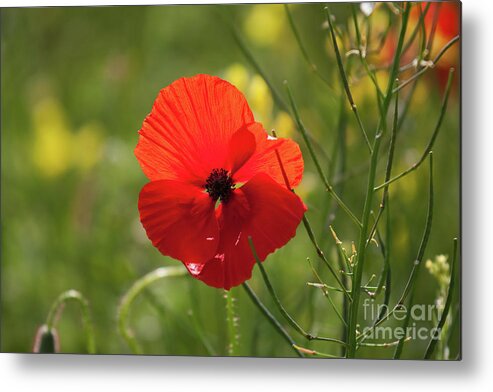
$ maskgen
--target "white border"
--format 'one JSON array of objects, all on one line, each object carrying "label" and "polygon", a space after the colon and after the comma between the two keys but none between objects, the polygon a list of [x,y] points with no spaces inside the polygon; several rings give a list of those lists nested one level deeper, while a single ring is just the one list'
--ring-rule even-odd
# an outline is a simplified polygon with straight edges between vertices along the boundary
[{"label": "white border", "polygon": [[[343,391],[360,389],[366,392],[391,390],[396,391],[437,390],[486,391],[493,385],[491,358],[493,354],[491,290],[493,286],[492,224],[493,220],[493,128],[492,124],[493,104],[493,58],[492,54],[493,22],[492,2],[481,0],[463,0],[463,172],[463,361],[451,363],[372,361],[290,360],[158,357],[88,356],[42,356],[0,354],[0,381],[3,391],[37,390],[86,392],[91,390],[146,391],[154,390],[167,391],[197,390],[201,392],[212,391],[250,391],[255,388],[276,391]],[[17,1],[1,1],[1,6],[98,5],[102,4],[92,1]],[[155,4],[164,2],[146,1],[120,1],[105,1],[105,4]],[[179,3],[195,4],[200,2],[183,1]]]}]

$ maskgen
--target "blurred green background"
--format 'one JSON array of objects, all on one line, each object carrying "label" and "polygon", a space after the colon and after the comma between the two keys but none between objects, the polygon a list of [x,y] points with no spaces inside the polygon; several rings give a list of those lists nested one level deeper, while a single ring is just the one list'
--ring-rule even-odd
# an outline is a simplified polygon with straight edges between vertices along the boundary
[{"label": "blurred green background", "polygon": [[[137,203],[140,188],[147,182],[133,154],[137,133],[159,90],[178,78],[204,72],[226,78],[244,92],[256,116],[268,130],[275,128],[280,136],[294,138],[303,149],[306,170],[298,192],[309,207],[308,216],[328,257],[335,264],[338,256],[327,227],[330,221],[348,250],[359,234],[354,226],[328,199],[301,138],[288,114],[277,107],[266,85],[244,57],[229,29],[231,22],[286,101],[282,80],[288,80],[306,126],[323,149],[316,152],[327,171],[333,161],[332,180],[345,201],[359,217],[363,207],[368,155],[341,89],[332,46],[328,42],[322,3],[290,6],[309,56],[331,83],[331,90],[312,73],[301,55],[282,5],[181,6],[1,9],[1,227],[1,351],[31,352],[36,329],[43,324],[52,303],[63,290],[77,289],[90,301],[98,353],[127,353],[131,352],[117,331],[117,309],[120,299],[136,279],[158,267],[181,264],[163,256],[149,242],[139,222]],[[157,282],[133,304],[130,322],[145,353],[176,355],[225,355],[227,343],[224,293],[187,276]],[[306,329],[326,336],[341,337],[341,323],[320,291],[306,284],[315,280],[306,258],[319,262],[302,226],[292,241],[267,259],[265,266],[285,306]],[[455,88],[435,148],[435,206],[433,227],[425,258],[451,254],[453,238],[459,235],[459,97]],[[393,304],[402,291],[417,252],[425,221],[428,177],[427,164],[390,188],[391,201]],[[397,143],[394,173],[402,171],[417,160],[427,144],[439,114],[441,91],[433,73],[419,80]],[[233,289],[239,316],[240,354],[256,356],[293,356],[292,350],[274,331],[240,288]],[[69,303],[61,318],[58,327],[62,352],[86,352],[79,308]],[[378,120],[375,94],[367,78],[351,78],[355,99],[368,132],[373,135]],[[437,279],[424,267],[419,276],[416,303],[433,304],[440,289]],[[371,244],[364,281],[381,270],[380,250]],[[277,316],[275,309],[256,270],[250,284]],[[404,358],[422,357],[428,342],[418,341],[405,345]],[[308,343],[293,333],[300,345],[338,355],[339,347],[325,343]],[[382,5],[371,15],[373,30],[384,29],[387,13]],[[393,355],[390,348],[364,348],[359,356],[381,358]],[[344,34],[349,7],[339,3],[334,9],[340,29]],[[460,329],[455,322],[450,345],[450,358],[458,354]],[[353,76],[362,72],[355,55],[347,60]],[[317,267],[327,283],[334,283],[326,269]],[[386,161],[382,158],[377,183],[382,181]],[[345,51],[352,49],[350,39],[341,41]],[[341,307],[341,295],[333,294],[334,301]],[[457,319],[457,297],[452,308]],[[341,122],[341,101],[344,109]]]}]

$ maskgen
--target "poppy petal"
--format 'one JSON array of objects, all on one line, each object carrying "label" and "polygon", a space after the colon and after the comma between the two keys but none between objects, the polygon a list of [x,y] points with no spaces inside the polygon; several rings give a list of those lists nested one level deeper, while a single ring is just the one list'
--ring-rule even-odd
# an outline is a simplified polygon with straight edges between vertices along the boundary
[{"label": "poppy petal", "polygon": [[139,134],[139,142],[134,152],[144,172],[151,181],[160,180],[181,180],[201,185],[212,169],[222,167],[228,155],[228,145],[233,134],[245,125],[254,121],[253,115],[243,95],[231,84],[219,78],[208,75],[198,75],[188,78],[180,78],[167,87],[161,90],[150,113],[145,120]]},{"label": "poppy petal", "polygon": [[281,157],[283,166],[290,184],[292,188],[296,187],[301,181],[304,168],[304,164],[300,148],[297,143],[289,139],[277,138],[268,135],[260,123],[255,123],[249,126],[249,130],[256,135],[256,148],[254,153],[251,157],[234,175],[235,181],[240,182],[246,182],[258,173],[263,173],[267,174],[279,184],[285,186],[285,182],[278,159],[276,155],[276,149]]},{"label": "poppy petal", "polygon": [[214,210],[215,204],[213,200],[199,188],[182,182],[167,180],[161,180],[147,183],[140,192],[138,205],[141,221],[149,238],[162,254],[181,260],[189,260],[198,263],[203,263],[215,255],[219,240],[218,225]]},{"label": "poppy petal", "polygon": [[265,174],[258,174],[243,186],[235,191],[228,203],[222,204],[217,211],[220,230],[220,240],[216,256],[204,264],[190,263],[185,263],[191,274],[211,286],[221,288],[229,289],[242,283],[250,278],[255,261],[248,243],[248,237],[251,237],[259,257],[263,261],[268,255],[284,245],[293,237],[306,209],[302,201],[294,194]]},{"label": "poppy petal", "polygon": [[229,145],[229,149],[228,156],[225,167],[233,174],[245,164],[255,152],[256,144],[255,137],[253,133],[249,131],[246,126],[239,130],[234,133],[231,139]]}]

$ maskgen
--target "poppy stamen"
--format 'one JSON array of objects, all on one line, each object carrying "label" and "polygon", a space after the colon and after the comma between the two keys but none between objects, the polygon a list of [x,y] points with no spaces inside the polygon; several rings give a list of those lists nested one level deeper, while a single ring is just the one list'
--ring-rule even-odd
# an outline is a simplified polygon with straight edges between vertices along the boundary
[{"label": "poppy stamen", "polygon": [[227,170],[221,168],[219,169],[213,169],[206,181],[204,186],[207,192],[211,198],[215,201],[219,200],[224,203],[228,201],[231,196],[233,189],[234,191],[235,184],[232,178],[229,174]]}]

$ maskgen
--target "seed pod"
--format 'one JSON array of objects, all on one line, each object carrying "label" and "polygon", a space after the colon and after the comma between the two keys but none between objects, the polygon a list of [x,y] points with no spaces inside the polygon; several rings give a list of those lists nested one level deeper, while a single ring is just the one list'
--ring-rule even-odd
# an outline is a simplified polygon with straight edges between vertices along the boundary
[{"label": "seed pod", "polygon": [[34,344],[33,351],[35,353],[55,353],[59,352],[60,348],[59,340],[57,331],[53,328],[49,329],[47,325],[42,325],[37,331]]}]

